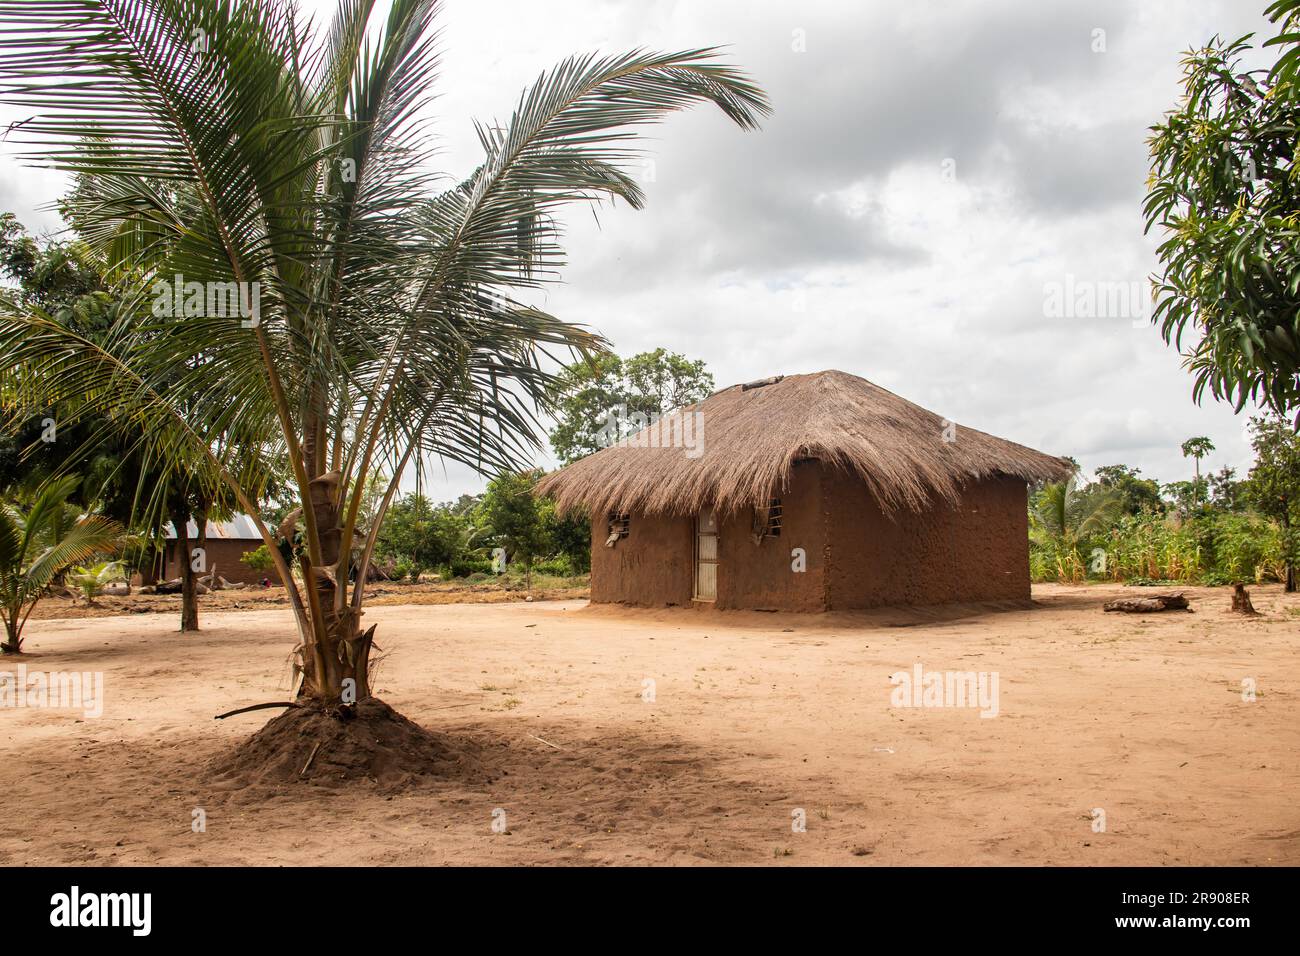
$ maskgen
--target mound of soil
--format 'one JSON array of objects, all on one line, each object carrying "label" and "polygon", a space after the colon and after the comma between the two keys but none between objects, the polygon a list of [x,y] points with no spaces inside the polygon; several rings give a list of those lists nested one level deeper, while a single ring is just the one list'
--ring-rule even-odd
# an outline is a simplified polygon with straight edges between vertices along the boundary
[{"label": "mound of soil", "polygon": [[340,717],[312,707],[291,708],[273,719],[250,738],[214,760],[209,769],[215,783],[225,787],[304,785],[342,786],[354,781],[370,781],[385,790],[401,789],[419,782],[482,780],[488,776],[481,760],[481,747],[473,741],[432,732],[412,722],[378,699],[373,698],[360,702],[349,717]]}]

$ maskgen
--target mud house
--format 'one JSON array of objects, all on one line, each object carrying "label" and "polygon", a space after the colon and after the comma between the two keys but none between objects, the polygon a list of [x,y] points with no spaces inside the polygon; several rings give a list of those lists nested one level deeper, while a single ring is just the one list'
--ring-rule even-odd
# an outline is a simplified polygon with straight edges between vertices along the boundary
[{"label": "mud house", "polygon": [[[244,563],[242,558],[245,553],[255,550],[264,543],[251,518],[246,515],[237,515],[228,521],[208,521],[206,525],[206,540],[204,544],[204,575],[215,567],[220,576],[233,583],[255,583],[267,576],[267,572],[255,570]],[[162,578],[167,581],[180,577],[183,559],[173,525],[169,522],[164,529],[165,546],[162,557]],[[199,547],[197,523],[191,519],[186,526],[190,551]],[[272,571],[269,575],[279,583]]]},{"label": "mud house", "polygon": [[[1029,599],[1027,486],[1034,481],[1063,479],[1071,472],[1068,461],[951,422],[859,377],[835,370],[735,385],[542,479],[538,492],[553,497],[561,510],[584,507],[593,518],[591,601],[653,606],[702,604],[714,607],[814,611],[981,601]],[[690,417],[693,448],[682,447],[683,424],[679,417]]]}]

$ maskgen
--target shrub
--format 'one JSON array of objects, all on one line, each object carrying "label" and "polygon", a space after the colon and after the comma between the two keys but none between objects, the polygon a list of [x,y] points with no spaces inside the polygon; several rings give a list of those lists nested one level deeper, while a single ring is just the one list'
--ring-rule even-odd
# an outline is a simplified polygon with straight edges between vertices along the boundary
[{"label": "shrub", "polygon": [[493,570],[491,561],[476,559],[462,559],[451,562],[449,569],[449,576],[455,578],[463,578],[475,575],[490,575]]},{"label": "shrub", "polygon": [[242,554],[241,559],[244,564],[257,571],[267,572],[274,568],[274,561],[266,545],[262,544],[257,548]]},{"label": "shrub", "polygon": [[532,569],[534,574],[558,577],[570,577],[582,572],[576,572],[572,566],[570,559],[565,554],[539,562],[535,562]]}]

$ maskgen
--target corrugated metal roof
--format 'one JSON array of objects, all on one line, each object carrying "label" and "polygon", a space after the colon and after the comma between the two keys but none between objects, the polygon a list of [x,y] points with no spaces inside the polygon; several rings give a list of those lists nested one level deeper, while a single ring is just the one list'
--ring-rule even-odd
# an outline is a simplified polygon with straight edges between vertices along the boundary
[{"label": "corrugated metal roof", "polygon": [[[229,521],[218,522],[210,520],[206,524],[208,540],[224,539],[239,540],[262,540],[253,521],[248,515],[239,514]],[[190,540],[195,540],[198,535],[197,523],[191,519],[187,524],[187,534]],[[173,524],[169,521],[164,528],[164,537],[173,540],[176,536]]]}]

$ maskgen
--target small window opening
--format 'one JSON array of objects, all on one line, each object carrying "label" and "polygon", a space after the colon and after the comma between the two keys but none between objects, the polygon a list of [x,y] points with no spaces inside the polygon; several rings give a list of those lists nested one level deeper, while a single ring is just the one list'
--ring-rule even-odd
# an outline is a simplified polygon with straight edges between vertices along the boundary
[{"label": "small window opening", "polygon": [[783,520],[783,512],[781,498],[771,498],[766,508],[755,507],[753,516],[752,535],[755,544],[760,544],[765,537],[780,537]]},{"label": "small window opening", "polygon": [[630,531],[630,514],[626,512],[609,512],[608,517],[606,547],[613,547],[619,539],[627,537]]},{"label": "small window opening", "polygon": [[779,537],[781,534],[783,510],[782,509],[782,502],[780,498],[773,498],[770,502],[768,510],[767,535],[773,537]]}]

